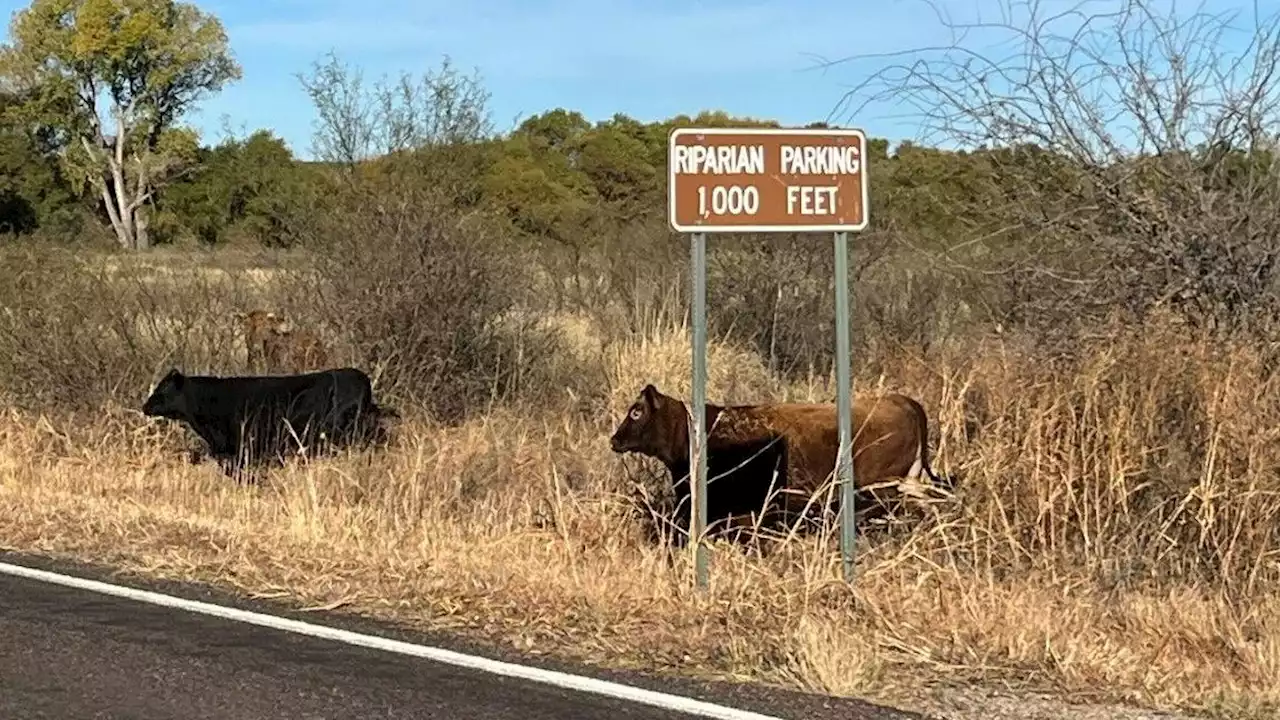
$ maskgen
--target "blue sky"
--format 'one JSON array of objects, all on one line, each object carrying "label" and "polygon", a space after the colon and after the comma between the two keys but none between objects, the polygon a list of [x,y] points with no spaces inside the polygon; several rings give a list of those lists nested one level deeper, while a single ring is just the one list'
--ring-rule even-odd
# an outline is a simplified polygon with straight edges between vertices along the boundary
[{"label": "blue sky", "polygon": [[[478,69],[491,96],[492,119],[499,130],[507,130],[521,118],[558,106],[577,109],[594,121],[621,112],[646,121],[711,108],[798,125],[818,120],[863,127],[872,135],[896,140],[917,137],[917,128],[902,109],[881,103],[854,117],[831,115],[847,90],[889,59],[866,59],[822,69],[821,62],[850,56],[897,52],[948,42],[951,36],[932,7],[921,0],[595,0],[474,0],[468,3],[415,0],[197,0],[198,5],[222,19],[245,77],[204,102],[186,121],[201,129],[207,143],[218,140],[225,115],[237,135],[262,127],[272,128],[301,156],[310,156],[312,109],[295,76],[330,49],[363,70],[367,79],[404,70],[417,73],[436,68],[447,54],[461,70]],[[956,21],[998,20],[1000,0],[934,0]],[[1249,8],[1245,0],[1204,0],[1201,9]],[[5,18],[27,3],[21,0],[0,0]],[[1117,5],[1119,0],[1092,0],[1093,11]],[[1276,9],[1280,0],[1258,0],[1265,14]],[[1073,6],[1079,1],[1044,0],[1048,5]]]}]

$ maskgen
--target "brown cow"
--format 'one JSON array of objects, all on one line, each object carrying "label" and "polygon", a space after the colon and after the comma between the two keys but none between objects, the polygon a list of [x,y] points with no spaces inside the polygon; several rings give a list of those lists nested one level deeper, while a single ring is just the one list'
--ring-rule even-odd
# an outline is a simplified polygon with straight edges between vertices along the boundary
[{"label": "brown cow", "polygon": [[[726,527],[741,526],[746,518],[762,515],[766,525],[830,508],[812,496],[832,477],[838,448],[838,416],[836,403],[784,403],[726,406],[708,403],[706,418],[708,430],[707,525],[723,521]],[[893,479],[917,478],[924,472],[937,486],[943,483],[928,465],[927,416],[918,402],[902,394],[857,397],[853,409],[855,483],[861,492],[857,507],[863,509],[870,498],[881,512],[896,495]],[[660,459],[668,469],[676,498],[676,523],[683,531],[688,528],[689,472],[689,417],[686,403],[661,393],[651,384],[645,386],[610,439],[611,449],[617,453],[635,452]],[[838,494],[833,493],[832,504],[838,507]]]},{"label": "brown cow", "polygon": [[272,312],[258,309],[245,313],[236,312],[233,317],[241,324],[245,336],[247,365],[255,371],[274,371],[283,369],[297,372],[319,369],[328,362],[327,353],[319,338],[314,332],[294,329],[290,321]]}]

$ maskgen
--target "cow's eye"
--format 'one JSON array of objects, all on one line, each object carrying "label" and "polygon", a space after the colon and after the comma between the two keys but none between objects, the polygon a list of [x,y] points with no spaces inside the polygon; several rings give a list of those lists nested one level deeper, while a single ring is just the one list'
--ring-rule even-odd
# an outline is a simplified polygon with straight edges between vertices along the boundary
[{"label": "cow's eye", "polygon": [[641,416],[642,412],[640,408],[634,408],[630,411],[629,416],[634,420],[639,420]]}]

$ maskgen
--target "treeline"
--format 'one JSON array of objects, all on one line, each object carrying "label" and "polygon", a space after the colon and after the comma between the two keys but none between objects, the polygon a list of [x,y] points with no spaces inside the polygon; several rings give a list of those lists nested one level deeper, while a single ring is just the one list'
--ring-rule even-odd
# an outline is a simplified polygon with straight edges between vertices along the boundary
[{"label": "treeline", "polygon": [[[857,240],[855,282],[871,281],[890,271],[906,305],[883,306],[873,297],[863,297],[875,319],[925,339],[937,333],[905,326],[925,320],[918,311],[942,302],[964,318],[1009,329],[1026,324],[1056,324],[1121,309],[1136,318],[1159,306],[1199,323],[1239,323],[1246,309],[1269,301],[1274,289],[1274,206],[1275,153],[1221,145],[1091,167],[1033,145],[970,152],[950,151],[873,139],[870,144],[871,225]],[[475,127],[454,142],[430,136],[417,147],[399,147],[384,137],[384,154],[356,151],[357,140],[391,132],[388,118],[333,117],[321,133],[328,158],[301,162],[269,128],[197,149],[190,167],[154,195],[151,235],[154,244],[245,245],[306,248],[315,239],[314,208],[342,188],[421,180],[453,207],[500,217],[512,237],[542,252],[571,295],[611,271],[599,265],[598,253],[610,251],[680,267],[682,247],[666,226],[667,135],[672,128],[687,126],[778,126],[773,122],[709,112],[646,123],[621,115],[593,123],[571,109],[550,109],[500,136],[483,126],[483,90],[463,86],[472,80],[453,75],[429,79],[425,91],[470,90],[479,104],[459,110]],[[108,220],[98,196],[66,172],[53,143],[9,123],[0,137],[0,228],[14,238],[53,242],[105,237],[94,228]],[[754,274],[722,281],[755,286],[766,296],[806,279],[821,283],[829,246],[824,237],[717,237],[712,248],[752,250],[737,259],[778,280],[758,285]],[[317,68],[312,83],[331,82],[314,93],[318,106],[338,103],[336,84],[351,70],[336,65]],[[360,99],[366,110],[394,99],[385,86]]]},{"label": "treeline", "polygon": [[[199,12],[161,14],[126,38],[99,33],[101,18],[75,16],[51,0],[34,0],[31,11],[15,15],[9,46],[0,49],[4,123],[0,137],[0,229],[20,244],[87,243],[140,251],[155,245],[301,248],[318,272],[297,275],[291,297],[332,299],[300,309],[335,327],[368,362],[399,366],[420,388],[472,373],[481,396],[517,379],[523,347],[498,342],[500,323],[565,310],[596,318],[600,327],[632,331],[684,320],[688,246],[666,226],[667,136],[673,127],[771,125],[714,111],[647,123],[620,115],[596,123],[569,109],[549,110],[504,133],[494,131],[483,82],[445,63],[436,70],[370,82],[331,54],[299,76],[317,119],[314,162],[300,162],[269,129],[209,145],[179,124],[181,111],[240,75],[216,18]],[[1149,70],[1120,62],[1096,67],[1118,98],[1116,114],[1054,74],[1071,70],[1047,45],[1028,52],[1047,69],[1020,81],[1033,92],[1007,94],[958,63],[944,74],[916,64],[885,80],[886,92],[911,94],[934,113],[926,117],[968,152],[873,140],[870,145],[871,225],[854,240],[855,351],[872,372],[884,345],[927,358],[933,344],[995,332],[1026,337],[1039,352],[1067,356],[1109,322],[1143,323],[1158,315],[1209,333],[1272,333],[1276,311],[1280,218],[1280,173],[1267,115],[1276,91],[1263,74],[1244,79],[1229,93],[1194,85],[1204,72],[1175,87],[1152,85]],[[776,372],[806,374],[831,367],[831,241],[825,235],[715,236],[711,244],[709,298],[712,331],[754,346]],[[133,107],[133,124],[113,134],[110,113],[79,105],[87,88],[113,87],[112,108]],[[1123,33],[1168,35],[1170,21],[1144,15],[1136,2]],[[152,63],[113,64],[118,42],[132,42]],[[1127,119],[1134,121],[1124,143],[1101,117]],[[1187,97],[1210,97],[1179,112]],[[201,53],[176,53],[195,42]]]}]

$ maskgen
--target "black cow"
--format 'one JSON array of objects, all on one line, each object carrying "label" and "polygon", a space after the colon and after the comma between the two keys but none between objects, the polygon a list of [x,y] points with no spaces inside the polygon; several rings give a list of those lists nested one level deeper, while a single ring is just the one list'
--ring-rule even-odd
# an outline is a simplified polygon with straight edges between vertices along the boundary
[{"label": "black cow", "polygon": [[370,378],[362,371],[352,368],[340,368],[294,375],[221,377],[185,375],[172,368],[157,385],[141,408],[145,415],[184,422],[205,441],[212,456],[228,475],[250,464],[266,461],[283,461],[284,455],[301,447],[311,453],[359,443],[383,443],[387,438],[381,419],[400,417],[392,408],[380,407],[374,402]]}]

